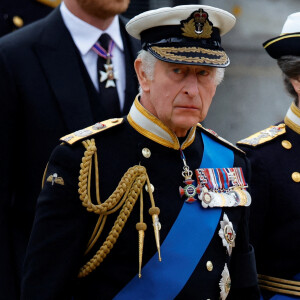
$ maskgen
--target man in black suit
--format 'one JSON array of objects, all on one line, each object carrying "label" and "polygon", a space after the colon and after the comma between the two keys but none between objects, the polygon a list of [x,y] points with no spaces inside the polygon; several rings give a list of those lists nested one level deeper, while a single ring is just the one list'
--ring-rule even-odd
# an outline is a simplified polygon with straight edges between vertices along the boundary
[{"label": "man in black suit", "polygon": [[18,299],[21,269],[33,221],[36,202],[41,186],[41,180],[51,149],[57,144],[59,137],[112,116],[109,110],[110,104],[104,106],[108,97],[102,97],[104,88],[100,89],[96,68],[98,56],[91,48],[103,31],[110,34],[115,44],[112,61],[119,74],[118,79],[113,81],[116,86],[107,88],[117,91],[120,111],[118,117],[127,113],[137,92],[137,82],[133,67],[133,62],[140,46],[138,42],[127,34],[124,27],[125,20],[117,15],[125,11],[129,1],[67,0],[45,18],[0,39],[0,99],[1,103],[0,122],[3,134],[2,138],[0,171],[2,175],[1,181],[0,214],[0,283],[1,299]]}]

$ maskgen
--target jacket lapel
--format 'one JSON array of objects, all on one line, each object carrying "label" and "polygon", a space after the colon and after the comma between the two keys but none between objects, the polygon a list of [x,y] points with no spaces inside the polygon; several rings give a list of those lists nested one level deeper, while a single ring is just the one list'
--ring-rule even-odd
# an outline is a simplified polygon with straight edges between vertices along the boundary
[{"label": "jacket lapel", "polygon": [[85,127],[91,125],[93,121],[88,95],[81,71],[79,62],[80,56],[69,32],[64,24],[59,8],[56,8],[45,20],[47,25],[42,32],[40,42],[34,46],[36,53],[41,64],[45,75],[58,103],[67,127],[68,131],[72,132]]},{"label": "jacket lapel", "polygon": [[126,32],[125,25],[127,23],[127,19],[121,16],[119,17],[121,34],[124,46],[124,53],[126,64],[125,68],[126,72],[126,79],[125,100],[123,112],[122,111],[123,115],[128,114],[131,106],[138,92],[138,82],[136,74],[134,68],[134,61],[137,55],[141,48],[140,41],[132,37]]}]

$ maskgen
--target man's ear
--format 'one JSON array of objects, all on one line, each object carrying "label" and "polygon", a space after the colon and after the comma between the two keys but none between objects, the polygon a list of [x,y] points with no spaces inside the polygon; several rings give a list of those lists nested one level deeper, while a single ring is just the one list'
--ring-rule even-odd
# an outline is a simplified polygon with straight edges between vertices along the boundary
[{"label": "man's ear", "polygon": [[296,78],[298,79],[290,79],[290,81],[293,86],[295,90],[298,95],[300,94],[300,77]]},{"label": "man's ear", "polygon": [[150,89],[150,80],[148,79],[146,74],[143,69],[143,65],[141,59],[139,58],[137,58],[134,63],[135,70],[138,78],[139,83],[143,91],[144,92],[148,92]]}]

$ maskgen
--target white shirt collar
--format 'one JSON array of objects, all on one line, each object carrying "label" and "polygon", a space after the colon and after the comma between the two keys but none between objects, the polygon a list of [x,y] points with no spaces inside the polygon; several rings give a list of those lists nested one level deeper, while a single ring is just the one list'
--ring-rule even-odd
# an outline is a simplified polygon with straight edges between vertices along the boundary
[{"label": "white shirt collar", "polygon": [[157,118],[144,108],[140,103],[138,99],[139,95],[138,95],[135,100],[133,104],[127,117],[128,121],[132,127],[136,130],[141,134],[154,141],[164,146],[178,150],[179,148],[184,149],[193,143],[195,138],[195,134],[196,126],[191,129],[187,137],[181,146],[178,139],[174,133]]},{"label": "white shirt collar", "polygon": [[[65,24],[69,31],[75,43],[81,54],[81,55],[85,55],[89,51],[90,51],[93,46],[97,41],[103,32],[102,30],[93,26],[77,17],[69,11],[63,1],[60,7],[61,14]],[[118,16],[115,16],[112,23],[111,22],[110,26],[104,31],[110,35],[116,44],[116,45],[122,52],[124,49],[123,43],[120,31],[119,20]]]},{"label": "white shirt collar", "polygon": [[293,101],[285,117],[284,121],[286,125],[299,134],[300,134],[300,110]]}]

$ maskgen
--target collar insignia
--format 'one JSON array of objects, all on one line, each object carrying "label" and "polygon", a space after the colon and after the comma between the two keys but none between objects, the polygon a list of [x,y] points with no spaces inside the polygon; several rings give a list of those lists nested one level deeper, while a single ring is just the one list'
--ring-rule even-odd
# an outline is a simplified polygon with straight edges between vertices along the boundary
[{"label": "collar insignia", "polygon": [[183,32],[182,35],[188,37],[190,37],[196,39],[205,38],[209,38],[211,37],[213,24],[209,21],[208,15],[209,14],[202,9],[199,9],[191,14],[190,17],[183,21],[181,21],[182,26],[181,28]]}]

